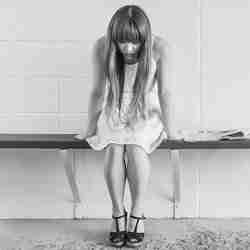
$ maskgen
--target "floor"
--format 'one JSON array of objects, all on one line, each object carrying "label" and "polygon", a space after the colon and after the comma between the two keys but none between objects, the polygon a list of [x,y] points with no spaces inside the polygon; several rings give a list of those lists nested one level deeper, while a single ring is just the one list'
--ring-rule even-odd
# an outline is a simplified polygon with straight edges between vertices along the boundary
[{"label": "floor", "polygon": [[[98,242],[107,240],[108,232],[110,226],[111,220],[107,219],[84,219],[80,220],[60,219],[2,219],[0,222],[0,250],[3,247],[16,247],[17,242],[14,240],[21,239],[36,240],[69,239],[78,240],[76,239]],[[179,237],[183,237],[190,230],[197,225],[206,227],[214,230],[218,229],[227,230],[246,230],[250,231],[250,218],[228,218],[222,219],[200,218],[186,218],[173,220],[169,218],[163,219],[154,219],[148,218],[145,222],[145,227],[146,237],[150,238],[159,235],[165,235],[170,242],[175,240]]]}]

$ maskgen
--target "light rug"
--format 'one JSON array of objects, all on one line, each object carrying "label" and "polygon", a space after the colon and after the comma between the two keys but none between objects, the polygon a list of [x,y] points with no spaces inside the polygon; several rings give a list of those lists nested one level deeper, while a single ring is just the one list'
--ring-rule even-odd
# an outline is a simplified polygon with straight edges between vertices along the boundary
[{"label": "light rug", "polygon": [[[141,246],[136,249],[158,250],[162,249],[171,250],[216,250],[214,249],[223,250],[250,250],[250,231],[248,230],[235,231],[231,230],[221,230],[217,229],[213,230],[207,227],[196,225],[182,237],[178,238],[173,241],[169,241],[166,233],[157,235],[147,236],[142,246]],[[90,241],[70,238],[65,235],[61,235],[54,239],[44,240],[29,240],[22,237],[15,239],[16,247],[7,247],[9,248],[0,247],[1,250],[88,250],[95,250],[93,249],[101,250],[116,249],[113,247],[109,246],[107,241]],[[130,249],[132,248],[123,247],[120,249]]]}]

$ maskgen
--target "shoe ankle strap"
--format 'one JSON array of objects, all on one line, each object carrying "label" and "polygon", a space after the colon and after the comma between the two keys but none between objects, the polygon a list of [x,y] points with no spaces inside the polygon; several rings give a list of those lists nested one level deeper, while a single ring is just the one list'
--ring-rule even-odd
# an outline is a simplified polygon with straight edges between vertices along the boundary
[{"label": "shoe ankle strap", "polygon": [[130,214],[130,218],[133,218],[137,220],[136,223],[134,230],[134,232],[137,232],[137,228],[139,221],[139,220],[143,220],[147,218],[143,215],[141,217],[135,216]]},{"label": "shoe ankle strap", "polygon": [[126,216],[126,214],[124,214],[120,216],[116,216],[112,215],[113,220],[114,219],[118,219]]},{"label": "shoe ankle strap", "polygon": [[135,216],[131,214],[130,213],[130,217],[136,219],[142,219],[142,220],[147,218],[143,215],[141,217]]},{"label": "shoe ankle strap", "polygon": [[118,219],[124,217],[128,216],[127,215],[127,211],[125,210],[124,209],[124,214],[119,216],[116,216],[112,215],[113,220],[114,219]]}]

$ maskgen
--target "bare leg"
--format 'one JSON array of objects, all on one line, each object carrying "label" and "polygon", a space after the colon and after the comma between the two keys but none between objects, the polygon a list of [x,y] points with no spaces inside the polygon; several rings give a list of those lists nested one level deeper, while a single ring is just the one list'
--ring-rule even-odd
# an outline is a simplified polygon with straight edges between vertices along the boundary
[{"label": "bare leg", "polygon": [[[150,160],[148,155],[143,148],[137,145],[131,144],[126,145],[126,152],[128,157],[127,176],[129,184],[131,196],[132,203],[131,212],[134,216],[142,216],[144,212],[144,205],[147,188],[150,172],[151,167]],[[136,220],[130,218],[128,226],[128,231],[133,231],[135,226]],[[136,230],[139,232],[144,232],[144,227],[143,222],[141,219]]]},{"label": "bare leg", "polygon": [[[115,216],[119,216],[124,214],[124,198],[126,179],[126,171],[123,159],[124,153],[124,145],[116,144],[112,143],[107,146],[105,154],[104,171],[104,175],[105,179],[111,199],[112,203],[112,214]],[[124,230],[124,219],[119,220],[119,226],[120,230]],[[115,231],[115,220],[112,221],[111,231]]]}]

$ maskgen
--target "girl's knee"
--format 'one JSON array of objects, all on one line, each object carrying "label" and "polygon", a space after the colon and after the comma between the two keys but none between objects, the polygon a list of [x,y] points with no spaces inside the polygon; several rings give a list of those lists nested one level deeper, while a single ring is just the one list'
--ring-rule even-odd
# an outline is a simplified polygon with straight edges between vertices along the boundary
[{"label": "girl's knee", "polygon": [[106,150],[107,148],[107,151],[117,154],[119,154],[123,153],[124,149],[124,145],[121,144],[111,143],[107,146]]},{"label": "girl's knee", "polygon": [[142,146],[134,144],[127,144],[125,145],[126,147],[126,151],[129,155],[130,154],[145,153],[146,155],[146,152],[144,148]]}]

